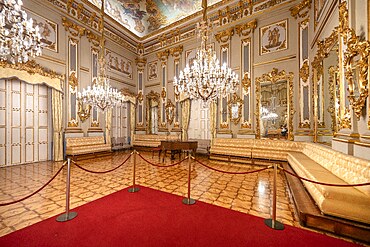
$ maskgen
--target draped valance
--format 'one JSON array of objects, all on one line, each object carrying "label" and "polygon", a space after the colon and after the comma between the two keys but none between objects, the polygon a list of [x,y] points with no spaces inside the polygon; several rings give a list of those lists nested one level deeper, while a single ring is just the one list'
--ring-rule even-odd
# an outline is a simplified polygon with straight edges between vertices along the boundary
[{"label": "draped valance", "polygon": [[42,67],[33,60],[25,63],[10,64],[4,61],[0,61],[0,78],[16,78],[31,84],[41,84],[45,83],[48,86],[58,91],[63,92],[63,87],[62,87],[64,80],[65,76],[52,71]]}]

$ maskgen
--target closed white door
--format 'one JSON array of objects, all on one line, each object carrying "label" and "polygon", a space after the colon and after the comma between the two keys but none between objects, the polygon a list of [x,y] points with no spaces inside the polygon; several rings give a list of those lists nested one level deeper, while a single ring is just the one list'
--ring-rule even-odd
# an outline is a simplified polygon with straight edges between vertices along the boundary
[{"label": "closed white door", "polygon": [[202,102],[202,100],[192,100],[191,103],[190,118],[188,134],[190,139],[210,139],[210,124],[209,107]]},{"label": "closed white door", "polygon": [[51,121],[51,98],[46,85],[34,85],[23,82],[16,79],[2,79],[0,82],[0,166],[12,165],[49,160],[51,159],[51,135],[49,126]]}]

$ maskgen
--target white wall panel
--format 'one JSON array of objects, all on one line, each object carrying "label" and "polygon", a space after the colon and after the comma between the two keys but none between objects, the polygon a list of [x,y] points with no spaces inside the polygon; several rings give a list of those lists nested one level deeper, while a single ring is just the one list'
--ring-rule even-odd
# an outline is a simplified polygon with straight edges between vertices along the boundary
[{"label": "white wall panel", "polygon": [[51,121],[49,116],[50,112],[48,109],[51,102],[51,98],[48,94],[48,88],[44,85],[31,85],[15,79],[11,80],[2,79],[0,82],[0,166],[18,164],[48,160],[50,156],[51,143],[49,131],[52,131],[49,127]]}]

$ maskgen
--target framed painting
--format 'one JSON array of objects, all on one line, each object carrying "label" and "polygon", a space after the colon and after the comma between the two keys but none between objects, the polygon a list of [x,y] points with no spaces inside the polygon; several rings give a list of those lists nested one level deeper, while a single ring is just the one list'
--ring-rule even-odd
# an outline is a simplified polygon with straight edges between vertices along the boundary
[{"label": "framed painting", "polygon": [[286,19],[260,28],[260,55],[262,55],[287,49],[288,47],[288,38],[287,40],[288,34],[288,24],[287,19]]},{"label": "framed painting", "polygon": [[153,80],[158,78],[158,67],[157,60],[155,61],[149,62],[148,65],[148,80]]},{"label": "framed painting", "polygon": [[39,32],[41,37],[41,41],[43,45],[44,46],[42,47],[55,52],[58,52],[58,25],[55,23],[28,10],[26,10],[26,11],[28,18],[32,18],[33,20],[33,24],[34,28],[37,24],[39,27]]}]

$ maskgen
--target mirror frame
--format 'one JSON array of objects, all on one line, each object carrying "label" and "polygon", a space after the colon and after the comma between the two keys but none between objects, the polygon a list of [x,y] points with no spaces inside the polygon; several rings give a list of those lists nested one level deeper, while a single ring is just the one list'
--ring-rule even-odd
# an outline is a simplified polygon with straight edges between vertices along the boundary
[{"label": "mirror frame", "polygon": [[[230,121],[234,123],[236,125],[239,123],[242,116],[243,99],[242,101],[239,96],[235,93],[234,93],[228,103],[228,108]],[[232,109],[234,104],[235,105],[238,107],[238,116],[235,118],[233,118]]]},{"label": "mirror frame", "polygon": [[287,73],[283,70],[279,72],[277,68],[273,68],[271,72],[264,74],[260,77],[255,77],[256,95],[256,139],[261,139],[261,128],[260,130],[261,124],[260,114],[261,108],[261,83],[268,82],[275,83],[279,81],[287,81],[287,100],[288,98],[287,107],[287,114],[288,114],[287,118],[288,140],[294,140],[293,129],[293,116],[295,112],[293,105],[293,82],[294,74],[291,72]]},{"label": "mirror frame", "polygon": [[[355,30],[349,27],[349,18],[347,6],[347,2],[342,2],[339,6],[339,33],[342,38],[346,48],[343,55],[344,56],[343,60],[344,74],[346,79],[348,83],[348,89],[347,89],[349,93],[348,98],[355,114],[358,120],[359,120],[362,114],[362,110],[366,103],[366,100],[369,94],[369,88],[368,84],[369,78],[368,76],[370,59],[370,41],[366,40],[362,41],[356,36]],[[353,70],[354,65],[360,69],[358,77],[354,81],[353,77],[355,77]],[[359,60],[356,66],[354,59],[359,55]],[[354,91],[357,87],[358,92]],[[356,93],[359,95],[356,97]]]},{"label": "mirror frame", "polygon": [[[166,117],[167,122],[171,125],[173,123],[175,115],[175,106],[170,99],[167,99],[167,104],[165,105]],[[172,111],[172,115],[171,113]]]},{"label": "mirror frame", "polygon": [[[158,103],[158,108],[157,113],[159,117],[161,107],[160,100],[160,94],[152,90],[147,94],[145,98],[146,98],[146,129],[148,134],[153,134],[155,133],[151,133],[151,128],[150,117],[151,112],[150,109],[150,101],[152,100]],[[160,125],[160,121],[158,121],[158,128]]]}]

